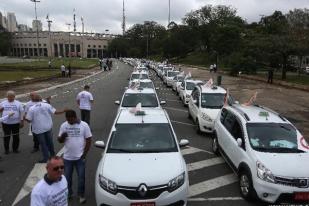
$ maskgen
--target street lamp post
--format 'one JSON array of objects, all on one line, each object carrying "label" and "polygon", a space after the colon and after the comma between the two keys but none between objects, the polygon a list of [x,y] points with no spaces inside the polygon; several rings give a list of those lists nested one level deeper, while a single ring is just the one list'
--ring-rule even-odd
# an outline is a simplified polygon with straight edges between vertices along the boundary
[{"label": "street lamp post", "polygon": [[71,62],[71,48],[70,35],[70,26],[71,24],[70,23],[66,23],[67,27],[68,25],[69,33],[69,66]]},{"label": "street lamp post", "polygon": [[36,30],[37,46],[38,51],[37,53],[39,57],[40,60],[41,53],[40,55],[39,36],[38,25],[37,14],[37,10],[36,3],[38,3],[41,1],[37,0],[31,0],[29,1],[34,2],[35,8],[35,14],[36,26]]}]

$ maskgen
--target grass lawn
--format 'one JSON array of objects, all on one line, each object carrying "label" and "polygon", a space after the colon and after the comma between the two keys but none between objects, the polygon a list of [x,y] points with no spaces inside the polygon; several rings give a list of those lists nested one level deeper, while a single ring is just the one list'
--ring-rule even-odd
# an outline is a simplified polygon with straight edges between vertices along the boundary
[{"label": "grass lawn", "polygon": [[[302,73],[299,77],[297,73],[290,73],[288,72],[286,77],[287,77],[285,81],[287,82],[299,84],[304,85],[309,85],[309,75],[303,74]],[[281,73],[275,73],[274,76],[274,80],[281,80]],[[258,73],[258,76],[263,77],[267,80],[267,72],[263,72],[265,73]]]},{"label": "grass lawn", "polygon": [[[44,58],[45,59],[40,59],[39,61],[25,62],[16,63],[4,64],[0,64],[0,68],[5,69],[12,69],[10,68],[19,69],[29,69],[44,68],[48,69],[48,59]],[[98,65],[98,60],[96,59],[87,59],[71,58],[71,67],[73,68],[86,69]],[[59,68],[59,70],[62,63],[64,63],[67,67],[69,63],[69,58],[65,58],[59,59],[57,58],[52,60],[52,67],[55,68]]]},{"label": "grass lawn", "polygon": [[22,71],[0,71],[0,82],[9,81],[15,81],[22,80],[25,78],[37,78],[53,76],[53,75],[60,74],[59,71]]}]

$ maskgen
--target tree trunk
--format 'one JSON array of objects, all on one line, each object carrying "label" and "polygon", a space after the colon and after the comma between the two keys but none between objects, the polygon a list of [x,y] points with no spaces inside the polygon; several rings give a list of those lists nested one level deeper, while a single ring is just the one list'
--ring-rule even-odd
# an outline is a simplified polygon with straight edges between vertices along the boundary
[{"label": "tree trunk", "polygon": [[283,61],[282,76],[281,80],[282,78],[282,80],[286,80],[287,65],[287,58],[289,58],[285,55],[283,55]]}]

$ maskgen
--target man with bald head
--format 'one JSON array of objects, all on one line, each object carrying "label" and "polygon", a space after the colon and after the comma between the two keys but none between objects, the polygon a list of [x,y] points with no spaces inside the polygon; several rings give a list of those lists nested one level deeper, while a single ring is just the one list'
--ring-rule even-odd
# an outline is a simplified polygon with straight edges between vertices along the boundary
[{"label": "man with bald head", "polygon": [[31,195],[31,206],[68,206],[68,190],[66,178],[63,174],[64,170],[64,163],[62,157],[55,156],[50,158],[47,162],[46,168],[47,172],[44,176],[44,178],[37,183],[33,189]]},{"label": "man with bald head", "polygon": [[15,114],[10,118],[4,121],[3,121],[2,125],[4,134],[4,144],[5,154],[9,154],[10,150],[9,149],[11,136],[13,136],[13,138],[12,149],[14,153],[19,153],[19,129],[23,127],[24,123],[23,118],[23,113],[24,111],[23,106],[19,101],[15,100],[15,92],[13,91],[8,91],[7,94],[7,99],[0,103],[0,112],[2,112],[2,117],[7,115],[11,113]]}]

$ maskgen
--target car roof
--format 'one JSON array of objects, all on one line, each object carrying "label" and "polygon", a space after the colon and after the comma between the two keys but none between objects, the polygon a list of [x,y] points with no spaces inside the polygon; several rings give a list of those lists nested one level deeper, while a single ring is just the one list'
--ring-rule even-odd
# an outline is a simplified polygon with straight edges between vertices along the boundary
[{"label": "car roof", "polygon": [[195,83],[199,83],[204,82],[200,80],[186,79],[183,81]]},{"label": "car roof", "polygon": [[133,71],[132,74],[147,74],[147,71],[143,70],[139,71]]},{"label": "car roof", "polygon": [[164,110],[159,108],[151,109],[142,108],[142,112],[143,110],[145,113],[145,115],[136,115],[130,111],[132,110],[130,109],[124,109],[120,110],[117,122],[117,124],[133,124],[152,123],[169,123],[166,113]]},{"label": "car roof", "polygon": [[231,110],[242,115],[246,120],[248,122],[255,123],[253,122],[264,123],[289,123],[291,124],[288,120],[281,115],[272,110],[268,108],[257,105],[253,105],[247,106],[239,104],[232,104],[234,105],[230,106]]},{"label": "car roof", "polygon": [[150,94],[154,94],[156,93],[154,89],[150,88],[134,89],[128,88],[125,92],[125,94],[129,93],[134,94],[141,93]]},{"label": "car roof", "polygon": [[131,82],[152,82],[152,80],[150,79],[135,79],[131,80]]},{"label": "car roof", "polygon": [[201,92],[204,93],[220,93],[225,94],[226,92],[227,91],[223,88],[218,86],[207,87],[202,85],[198,86],[201,88]]}]

